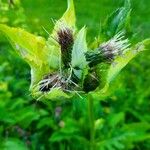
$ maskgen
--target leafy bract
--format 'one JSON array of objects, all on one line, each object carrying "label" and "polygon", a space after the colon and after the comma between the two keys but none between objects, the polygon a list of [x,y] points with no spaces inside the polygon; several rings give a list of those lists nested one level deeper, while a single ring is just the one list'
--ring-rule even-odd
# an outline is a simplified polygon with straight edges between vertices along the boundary
[{"label": "leafy bract", "polygon": [[1,24],[0,27],[0,31],[1,31],[7,36],[14,47],[17,53],[31,65],[35,65],[37,64],[41,65],[42,64],[42,60],[38,60],[37,58],[43,57],[40,55],[45,55],[42,53],[45,45],[45,40],[36,36],[33,35],[23,30],[24,29],[16,28],[8,27],[8,26]]},{"label": "leafy bract", "polygon": [[[60,65],[60,55],[61,55],[60,51],[60,47],[57,41],[57,31],[61,28],[65,26],[70,28],[75,29],[75,21],[76,21],[74,9],[74,5],[73,0],[68,0],[68,7],[66,11],[62,17],[55,23],[54,29],[47,42],[44,38],[42,38],[29,33],[19,28],[14,28],[6,26],[7,25],[0,24],[0,31],[2,31],[9,39],[12,45],[18,54],[30,65],[31,69],[31,86],[30,88],[34,96],[40,94],[35,94],[35,86],[37,86],[39,82],[43,77],[45,75],[49,74],[51,71],[58,70],[58,69]],[[53,90],[48,93],[49,94],[44,94],[44,97],[51,99],[55,97],[68,97],[68,95],[64,93],[61,89],[53,89]]]},{"label": "leafy bract", "polygon": [[75,14],[74,4],[73,0],[68,0],[68,7],[66,11],[60,20],[61,20],[67,23],[67,26],[68,24],[71,28],[75,28],[76,19]]},{"label": "leafy bract", "polygon": [[86,34],[86,28],[84,27],[78,32],[80,33],[78,33],[73,46],[72,55],[72,59],[71,64],[73,68],[77,68],[73,70],[75,71],[74,72],[79,79],[80,79],[83,77],[81,76],[85,74],[84,71],[86,72],[87,66],[87,64],[85,56],[85,52],[87,52]]},{"label": "leafy bract", "polygon": [[[57,56],[52,54],[51,53],[46,44],[46,41],[42,38],[34,35],[25,31],[25,30],[18,28],[9,27],[5,25],[1,24],[0,25],[0,31],[2,31],[10,41],[10,42],[18,54],[30,65],[31,69],[31,89],[34,84],[36,84],[40,79],[41,81],[41,76],[42,76],[48,73],[52,70],[57,68],[58,66],[58,62],[57,64],[58,59]],[[53,55],[53,57],[49,57],[52,56]]]},{"label": "leafy bract", "polygon": [[136,56],[142,51],[147,50],[145,49],[149,48],[150,44],[150,39],[147,39],[145,40],[141,42],[140,42],[134,46],[129,49],[126,53],[120,56],[118,56],[110,66],[107,72],[105,85],[103,89],[99,92],[101,93],[105,93],[107,91],[110,84],[115,78],[124,67]]}]

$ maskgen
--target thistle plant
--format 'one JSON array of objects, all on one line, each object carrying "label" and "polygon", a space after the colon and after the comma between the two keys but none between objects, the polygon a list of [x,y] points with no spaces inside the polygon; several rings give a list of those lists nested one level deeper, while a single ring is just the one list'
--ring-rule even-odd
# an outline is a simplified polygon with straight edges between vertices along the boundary
[{"label": "thistle plant", "polygon": [[[36,36],[23,30],[24,29],[10,27],[0,23],[0,29],[7,37],[14,48],[21,58],[25,60],[31,66],[31,82],[30,89],[32,96],[38,100],[47,100],[45,99],[55,100],[70,99],[76,95],[80,98],[87,97],[87,101],[89,108],[90,138],[90,146],[91,150],[97,146],[95,139],[95,123],[93,110],[94,105],[93,104],[95,99],[101,100],[107,96],[110,84],[118,74],[129,62],[131,60],[140,53],[148,48],[150,43],[150,39],[143,40],[143,41],[136,44],[133,44],[132,38],[128,36],[130,32],[130,16],[131,10],[130,5],[130,1],[126,0],[124,6],[118,9],[106,19],[102,26],[100,34],[92,44],[88,48],[86,41],[86,29],[85,25],[82,29],[78,30],[76,26],[76,21],[73,0],[68,0],[68,7],[66,11],[59,20],[54,21],[54,28],[52,32],[47,40],[42,37]],[[108,66],[103,71],[100,69],[104,66]]]}]

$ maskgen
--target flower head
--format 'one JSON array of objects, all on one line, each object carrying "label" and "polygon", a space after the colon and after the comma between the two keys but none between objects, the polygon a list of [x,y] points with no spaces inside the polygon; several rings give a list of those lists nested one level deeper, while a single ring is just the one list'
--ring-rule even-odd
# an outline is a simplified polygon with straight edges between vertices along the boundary
[{"label": "flower head", "polygon": [[73,44],[74,43],[73,32],[71,29],[72,28],[67,27],[64,27],[60,28],[57,32],[57,40],[61,48],[61,51],[62,61],[65,67],[69,67],[69,63],[71,62],[71,56]]},{"label": "flower head", "polygon": [[99,48],[100,51],[104,60],[109,61],[110,59],[110,61],[114,59],[117,56],[124,53],[124,49],[125,51],[130,45],[128,39],[124,39],[125,37],[123,32],[120,32],[113,37],[113,38],[108,41],[101,44]]},{"label": "flower head", "polygon": [[92,67],[100,63],[105,62],[112,62],[117,56],[122,54],[126,52],[124,51],[128,49],[130,45],[128,39],[125,39],[124,33],[122,32],[120,32],[117,34],[112,38],[106,42],[105,42],[101,44],[100,45],[96,50],[87,52],[85,55],[86,55],[86,59],[89,63],[89,66]]},{"label": "flower head", "polygon": [[64,91],[68,89],[69,88],[71,88],[71,85],[67,79],[64,78],[66,77],[62,77],[59,73],[54,73],[47,75],[38,83],[39,89],[39,91],[44,92],[48,92],[55,88],[59,88],[63,90]]}]

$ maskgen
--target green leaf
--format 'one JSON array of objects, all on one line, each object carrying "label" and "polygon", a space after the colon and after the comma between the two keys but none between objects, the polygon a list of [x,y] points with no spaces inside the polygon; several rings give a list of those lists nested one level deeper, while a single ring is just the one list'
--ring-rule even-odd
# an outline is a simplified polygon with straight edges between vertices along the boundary
[{"label": "green leaf", "polygon": [[38,60],[37,58],[42,58],[41,50],[42,51],[43,51],[45,44],[45,40],[36,36],[33,35],[23,30],[24,29],[9,27],[5,25],[1,24],[0,25],[0,31],[1,31],[7,36],[14,47],[17,53],[30,64],[33,65],[39,64],[40,65],[42,64],[42,60]]},{"label": "green leaf", "polygon": [[51,128],[55,126],[55,124],[53,120],[49,117],[45,117],[41,119],[40,120],[37,125],[37,129],[40,129],[46,127],[51,127]]},{"label": "green leaf", "polygon": [[114,136],[115,137],[110,137],[106,139],[102,140],[101,141],[97,143],[97,148],[105,150],[119,150],[124,149],[124,144],[123,143],[124,141],[127,137],[126,133],[123,134]]},{"label": "green leaf", "polygon": [[15,124],[16,122],[16,121],[13,117],[4,107],[5,106],[1,107],[0,105],[0,111],[1,109],[0,114],[0,122],[3,122],[11,124]]},{"label": "green leaf", "polygon": [[138,123],[133,123],[127,124],[122,127],[122,130],[127,133],[128,133],[128,136],[127,141],[134,142],[144,141],[145,140],[150,139],[150,134],[149,130],[150,128],[150,124],[146,122],[136,122]]},{"label": "green leaf", "polygon": [[16,112],[14,115],[14,117],[17,123],[18,124],[22,127],[25,128],[29,127],[30,124],[34,121],[39,119],[40,115],[39,116],[38,112],[35,111],[34,108],[27,106],[29,107],[25,107],[21,109],[20,109],[17,111]]},{"label": "green leaf", "polygon": [[[112,134],[110,135],[106,138],[102,140],[101,138],[99,143],[98,141],[97,143],[97,147],[101,149],[108,150],[108,149],[111,150],[115,148],[115,150],[128,149],[128,146],[133,144],[134,142],[138,142],[150,139],[150,136],[149,131],[150,127],[149,123],[143,122],[138,122],[136,123],[124,124],[123,127],[119,128],[118,127],[117,134]],[[116,132],[116,128],[114,131]]]},{"label": "green leaf", "polygon": [[109,125],[112,127],[110,128],[115,128],[117,125],[118,124],[123,122],[124,120],[125,115],[124,112],[120,112],[118,113],[114,114],[116,113],[114,113],[109,116],[108,121],[109,119]]},{"label": "green leaf", "polygon": [[125,29],[128,32],[130,32],[130,15],[131,11],[130,6],[131,8],[130,4],[130,0],[125,0],[125,2],[124,6],[120,8],[115,11],[106,19],[102,28],[102,33],[106,36],[110,38],[114,36],[115,34],[121,30]]},{"label": "green leaf", "polygon": [[64,122],[64,127],[59,128],[56,132],[53,133],[49,139],[51,142],[58,142],[64,140],[72,139],[73,138],[77,135],[78,135],[79,130],[78,125],[74,120],[70,119],[66,119]]},{"label": "green leaf", "polygon": [[69,27],[70,28],[75,29],[75,25],[76,21],[75,12],[73,0],[68,0],[68,7],[66,11],[60,19],[56,21],[54,28],[51,35],[49,36],[48,43],[50,45],[55,45],[56,48],[57,46],[57,53],[59,53],[59,46],[56,40],[55,41],[55,37],[57,40],[57,31],[61,28],[65,26]]}]

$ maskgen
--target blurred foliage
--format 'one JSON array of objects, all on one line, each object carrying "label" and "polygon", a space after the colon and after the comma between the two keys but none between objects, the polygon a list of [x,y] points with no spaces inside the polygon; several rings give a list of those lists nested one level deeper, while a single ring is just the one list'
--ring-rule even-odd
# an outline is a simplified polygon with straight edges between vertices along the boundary
[{"label": "blurred foliage", "polygon": [[[89,146],[89,122],[87,116],[87,105],[85,100],[78,100],[78,96],[71,101],[61,101],[57,102],[47,101],[43,103],[32,99],[28,90],[30,82],[30,75],[29,68],[15,53],[5,39],[0,36],[0,149],[11,150],[26,150],[30,149],[37,150],[43,150],[47,149],[56,150],[60,149],[61,150],[87,150]],[[95,102],[95,109],[96,149],[105,150],[150,150],[150,100],[150,86],[149,88],[150,80],[149,76],[150,72],[150,56],[148,50],[132,61],[114,82],[113,86],[111,86],[111,96],[104,101],[99,101]],[[44,0],[30,1],[26,0],[22,1],[16,0],[0,0],[0,23],[6,23],[13,26],[20,26],[46,37],[48,36],[42,27],[44,26],[47,30],[51,30],[53,25],[50,19],[53,18],[58,18],[65,9],[66,2],[58,0]],[[92,2],[90,0],[82,1],[76,0],[75,5],[77,9],[77,15],[79,22],[78,27],[86,23],[89,28],[90,33],[88,38],[89,42],[93,36],[94,37],[100,28],[100,24],[96,21],[101,17],[102,21],[111,11],[122,3],[122,1],[96,0]],[[132,15],[131,20],[133,24],[132,28],[135,35],[135,41],[148,37],[150,33],[150,20],[149,16],[150,12],[149,6],[150,2],[146,0],[136,1],[137,0],[132,0]]]}]

